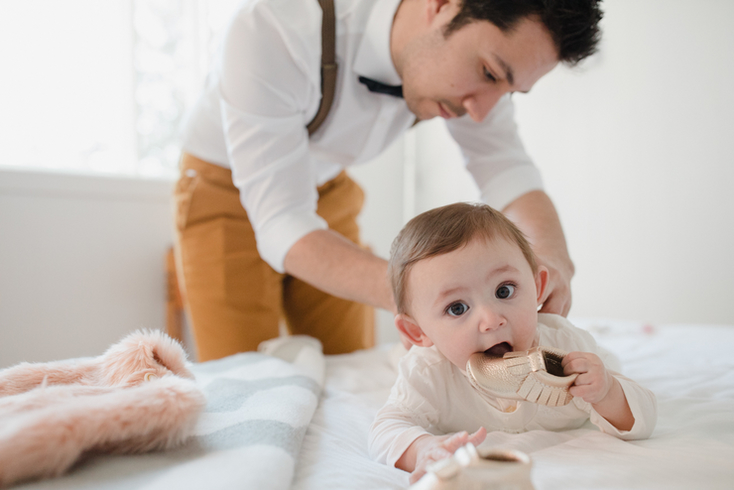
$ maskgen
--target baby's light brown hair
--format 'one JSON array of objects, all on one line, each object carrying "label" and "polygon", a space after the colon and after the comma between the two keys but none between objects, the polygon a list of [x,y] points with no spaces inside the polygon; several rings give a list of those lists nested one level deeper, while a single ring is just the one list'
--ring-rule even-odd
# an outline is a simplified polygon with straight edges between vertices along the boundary
[{"label": "baby's light brown hair", "polygon": [[484,204],[456,203],[427,211],[415,217],[407,223],[392,243],[390,258],[388,264],[388,276],[391,282],[398,313],[407,313],[406,293],[408,276],[414,264],[421,260],[451,252],[465,246],[476,237],[490,241],[500,237],[517,244],[530,266],[535,276],[538,268],[535,256],[524,234],[507,218],[500,212]]}]

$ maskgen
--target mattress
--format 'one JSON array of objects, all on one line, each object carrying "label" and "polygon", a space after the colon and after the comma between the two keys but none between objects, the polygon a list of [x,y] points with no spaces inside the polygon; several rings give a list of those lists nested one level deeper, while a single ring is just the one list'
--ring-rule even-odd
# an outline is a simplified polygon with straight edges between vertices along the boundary
[{"label": "mattress", "polygon": [[[533,431],[520,434],[490,433],[483,445],[520,450],[529,454],[533,463],[531,478],[536,489],[734,489],[734,327],[703,325],[649,325],[638,322],[575,319],[574,324],[591,332],[600,345],[618,356],[622,365],[622,373],[654,391],[658,399],[658,422],[652,437],[646,440],[625,442],[604,434],[590,424],[577,430],[563,432]],[[326,488],[372,489],[381,488],[399,489],[408,487],[408,473],[372,462],[367,454],[367,433],[372,419],[387,397],[395,373],[394,348],[382,347],[375,350],[340,356],[327,357],[325,390],[305,437],[293,487],[299,490]]]},{"label": "mattress", "polygon": [[[248,353],[194,366],[193,370],[209,401],[196,435],[185,447],[168,452],[129,456],[91,455],[62,477],[19,485],[25,489],[241,488],[348,489],[399,489],[408,487],[408,473],[371,461],[367,451],[367,436],[372,419],[387,398],[394,379],[401,347],[385,344],[374,349],[336,356],[309,355]],[[565,432],[534,431],[518,434],[491,432],[483,445],[524,451],[532,457],[532,481],[536,489],[733,489],[734,481],[734,326],[696,325],[647,325],[640,322],[574,319],[573,323],[592,332],[600,345],[620,357],[622,373],[654,391],[658,399],[658,422],[651,439],[625,442],[601,433],[591,425]]]}]

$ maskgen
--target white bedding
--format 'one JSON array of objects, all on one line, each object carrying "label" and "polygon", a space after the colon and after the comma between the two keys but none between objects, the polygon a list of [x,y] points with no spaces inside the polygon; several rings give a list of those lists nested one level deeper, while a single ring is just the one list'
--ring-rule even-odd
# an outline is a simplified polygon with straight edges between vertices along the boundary
[{"label": "white bedding", "polygon": [[[624,374],[653,390],[658,397],[659,419],[653,437],[644,441],[625,442],[603,434],[592,426],[561,433],[534,431],[522,434],[490,433],[485,444],[526,451],[533,460],[532,479],[536,489],[734,489],[734,327],[693,325],[653,327],[631,322],[575,321],[578,326],[589,329],[600,344],[620,357]],[[407,473],[374,463],[367,455],[367,431],[375,413],[386,399],[395,374],[388,348],[346,355],[327,357],[326,388],[305,438],[293,488],[300,490],[343,488],[357,489],[404,488],[408,485]]]},{"label": "white bedding", "polygon": [[[213,488],[252,489],[279,488],[294,474],[292,488],[300,490],[406,488],[409,482],[407,473],[372,462],[367,453],[367,435],[372,419],[387,397],[395,375],[395,345],[340,356],[327,356],[325,385],[315,408],[323,364],[317,356],[292,364],[257,353],[243,354],[194,367],[203,390],[225,382],[231,384],[232,397],[249,401],[232,406],[230,396],[211,397],[199,428],[199,436],[177,451],[136,456],[101,456],[86,460],[65,477],[22,485],[27,489],[188,489]],[[590,329],[600,344],[619,356],[625,374],[656,392],[660,417],[652,439],[627,443],[602,434],[592,426],[561,433],[535,431],[522,434],[490,433],[485,444],[526,451],[533,461],[532,479],[536,489],[734,489],[734,327],[697,325],[648,327],[637,323],[605,321],[574,321],[579,326]],[[264,420],[288,417],[294,439],[267,438],[266,449],[258,452],[251,431],[228,430],[243,421]],[[259,387],[261,399],[237,390],[242,380],[272,378],[276,372],[291,389],[283,390],[271,383]],[[296,460],[295,466],[279,462],[266,451],[276,454],[279,445]],[[222,424],[219,438],[208,437],[215,424]],[[291,446],[302,439],[301,449]]]}]

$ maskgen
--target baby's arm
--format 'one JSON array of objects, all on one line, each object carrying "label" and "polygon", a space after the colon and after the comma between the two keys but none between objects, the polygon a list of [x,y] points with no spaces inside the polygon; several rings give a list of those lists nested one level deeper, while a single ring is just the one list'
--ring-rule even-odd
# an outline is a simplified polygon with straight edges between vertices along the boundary
[{"label": "baby's arm", "polygon": [[620,383],[604,365],[600,358],[596,354],[584,352],[571,352],[565,356],[562,362],[564,374],[569,375],[575,373],[579,374],[569,391],[571,395],[581,398],[592,406],[594,410],[616,428],[621,431],[628,431],[632,429],[635,419]]},{"label": "baby's arm", "polygon": [[440,436],[424,435],[413,441],[413,442],[394,465],[398,468],[411,473],[410,480],[411,484],[419,480],[426,472],[426,467],[437,461],[450,457],[459,448],[470,442],[476,446],[483,442],[486,437],[486,429],[482,427],[470,436],[466,431]]},{"label": "baby's arm", "polygon": [[427,465],[450,456],[460,447],[469,442],[477,445],[483,442],[486,436],[486,431],[483,427],[470,435],[466,432],[435,436],[424,428],[435,424],[433,417],[437,410],[424,399],[415,406],[406,406],[392,398],[378,412],[370,429],[369,442],[369,450],[373,459],[412,473],[410,479],[411,483],[417,481],[425,473]]}]

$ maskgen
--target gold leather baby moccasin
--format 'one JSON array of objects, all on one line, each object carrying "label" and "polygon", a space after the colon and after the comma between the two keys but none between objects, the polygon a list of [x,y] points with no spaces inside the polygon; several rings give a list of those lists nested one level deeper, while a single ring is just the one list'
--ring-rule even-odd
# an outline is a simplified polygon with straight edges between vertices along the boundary
[{"label": "gold leather baby moccasin", "polygon": [[505,353],[503,357],[495,357],[482,353],[473,354],[467,362],[466,370],[469,381],[475,389],[494,397],[515,400],[524,400],[549,406],[560,406],[568,404],[573,398],[568,391],[578,375],[564,376],[561,362],[567,353],[559,349],[545,346],[539,346],[526,351]]},{"label": "gold leather baby moccasin", "polygon": [[427,466],[427,473],[417,482],[408,490],[534,490],[531,480],[531,461],[528,455],[520,451],[485,448],[478,449],[469,443],[456,451],[453,456]]}]

